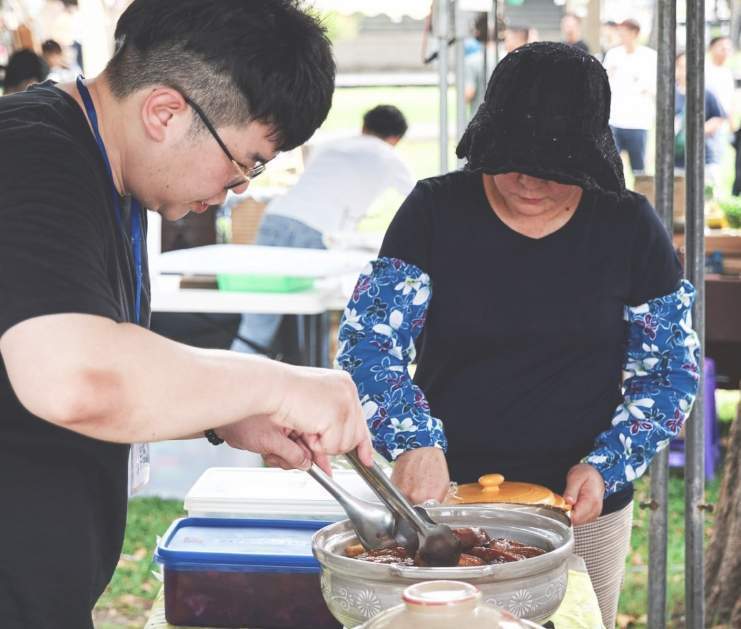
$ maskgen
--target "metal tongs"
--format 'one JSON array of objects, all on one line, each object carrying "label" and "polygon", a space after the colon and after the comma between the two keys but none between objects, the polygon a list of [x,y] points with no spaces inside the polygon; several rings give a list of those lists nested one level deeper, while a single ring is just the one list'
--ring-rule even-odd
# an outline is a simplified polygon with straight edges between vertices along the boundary
[{"label": "metal tongs", "polygon": [[386,506],[386,508],[354,497],[314,464],[308,472],[336,498],[351,520],[361,543],[367,550],[401,545],[410,554],[417,553],[422,563],[429,566],[456,566],[461,552],[459,539],[448,526],[435,523],[421,506],[413,507],[375,462],[372,467],[367,467],[354,451],[345,455],[350,463]]}]

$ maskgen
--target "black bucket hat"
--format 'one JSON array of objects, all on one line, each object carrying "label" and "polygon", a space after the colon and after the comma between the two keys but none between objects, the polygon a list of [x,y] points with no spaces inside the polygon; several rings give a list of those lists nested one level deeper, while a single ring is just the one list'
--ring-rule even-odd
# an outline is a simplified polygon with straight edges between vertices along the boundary
[{"label": "black bucket hat", "polygon": [[607,75],[601,64],[592,56],[575,47],[553,42],[538,42],[523,46],[506,55],[496,68],[488,85],[484,101],[468,126],[457,148],[457,157],[467,160],[466,170],[497,174],[509,172],[521,172],[532,176],[622,196],[626,192],[622,166],[609,126],[610,102],[611,94]]}]

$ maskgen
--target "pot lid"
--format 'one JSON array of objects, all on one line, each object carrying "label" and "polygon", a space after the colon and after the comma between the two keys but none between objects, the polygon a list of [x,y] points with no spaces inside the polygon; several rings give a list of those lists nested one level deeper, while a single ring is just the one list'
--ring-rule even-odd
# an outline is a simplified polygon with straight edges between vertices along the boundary
[{"label": "pot lid", "polygon": [[469,629],[519,629],[538,628],[535,624],[517,618],[508,612],[483,601],[481,591],[475,586],[466,582],[451,580],[436,580],[420,582],[405,588],[402,598],[404,604],[393,607],[377,615],[358,629],[416,629],[421,626],[430,629],[448,629],[453,626],[460,626]]},{"label": "pot lid", "polygon": [[563,497],[553,492],[545,486],[530,483],[506,481],[502,474],[488,474],[480,477],[477,483],[459,485],[447,502],[454,504],[493,503],[503,502],[512,503],[548,505],[563,509],[570,509]]}]

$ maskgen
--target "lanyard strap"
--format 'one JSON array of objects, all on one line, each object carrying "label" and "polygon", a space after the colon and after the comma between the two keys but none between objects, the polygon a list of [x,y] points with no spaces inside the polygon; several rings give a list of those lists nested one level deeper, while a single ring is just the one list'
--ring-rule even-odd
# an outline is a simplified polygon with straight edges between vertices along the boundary
[{"label": "lanyard strap", "polygon": [[[95,139],[103,159],[111,188],[113,204],[117,223],[122,228],[122,213],[121,198],[115,187],[110,163],[105,146],[99,131],[98,118],[89,90],[84,84],[82,76],[77,76],[76,84],[90,121]],[[134,260],[135,286],[135,323],[139,324],[141,309],[141,295],[143,278],[142,263],[142,235],[141,216],[142,208],[138,201],[132,198],[130,210],[130,237]]]}]

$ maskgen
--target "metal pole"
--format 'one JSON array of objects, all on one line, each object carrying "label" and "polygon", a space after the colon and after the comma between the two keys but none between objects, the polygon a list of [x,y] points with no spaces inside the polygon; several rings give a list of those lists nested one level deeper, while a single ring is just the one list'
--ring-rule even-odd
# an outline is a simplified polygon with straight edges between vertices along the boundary
[{"label": "metal pole", "polygon": [[499,0],[493,0],[493,15],[494,23],[493,28],[494,50],[494,68],[498,65],[499,61]]},{"label": "metal pole", "polygon": [[[671,238],[673,233],[674,179],[674,138],[675,82],[666,78],[675,76],[676,33],[676,0],[659,0],[657,24],[658,35],[657,58],[656,139],[655,182],[655,196],[656,208]],[[668,518],[667,486],[668,482],[668,447],[655,457],[650,474],[651,485],[648,582],[648,628],[653,629],[663,629],[666,625]]]},{"label": "metal pole", "polygon": [[440,161],[440,173],[445,174],[448,170],[448,63],[449,17],[449,10],[448,0],[439,0],[436,4],[438,11],[438,18],[437,23],[439,86],[439,129],[440,151],[439,155]]},{"label": "metal pole", "polygon": [[[465,97],[464,40],[467,34],[467,25],[463,11],[460,10],[458,1],[454,0],[452,2],[456,36],[455,53],[456,116],[457,124],[456,140],[461,138],[466,127],[467,121],[467,117]],[[459,160],[458,167],[462,166],[464,160]]]},{"label": "metal pole", "polygon": [[[705,302],[704,265],[705,261],[704,226],[704,54],[705,43],[704,0],[687,0],[687,44],[686,51],[687,73],[686,110],[686,274],[697,290],[693,324],[704,348]],[[685,580],[686,626],[691,629],[704,629],[704,587],[703,524],[704,466],[703,359],[701,355],[699,368],[700,384],[691,416],[686,428],[685,477]]]},{"label": "metal pole", "polygon": [[[477,91],[481,89],[484,95],[488,84],[489,73],[488,62],[488,49],[490,40],[491,30],[489,24],[489,15],[487,12],[483,45],[482,66],[482,84],[477,87]],[[476,113],[472,111],[472,115]]]}]

